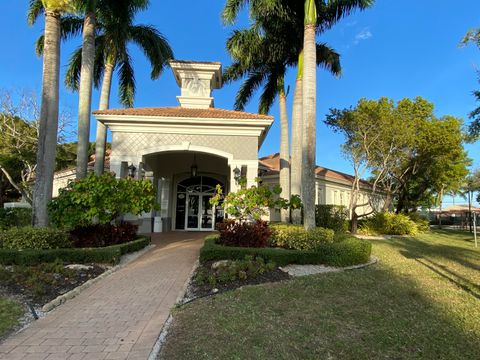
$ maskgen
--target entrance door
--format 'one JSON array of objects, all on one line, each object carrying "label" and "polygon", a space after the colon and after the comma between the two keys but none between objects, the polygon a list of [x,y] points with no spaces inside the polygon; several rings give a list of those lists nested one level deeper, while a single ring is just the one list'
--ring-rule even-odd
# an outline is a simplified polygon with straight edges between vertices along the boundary
[{"label": "entrance door", "polygon": [[212,195],[210,194],[188,194],[187,199],[186,230],[214,230],[214,221],[213,206],[209,202]]},{"label": "entrance door", "polygon": [[186,222],[188,231],[189,230],[197,230],[199,227],[200,201],[199,203],[200,195],[194,194],[188,194],[187,197],[187,212],[186,217],[187,215]]},{"label": "entrance door", "polygon": [[202,231],[211,231],[215,229],[215,223],[223,220],[223,212],[220,206],[215,211],[209,201],[216,192],[216,185],[224,186],[218,180],[204,176],[198,176],[193,178],[189,178],[177,184],[176,209],[176,218],[175,222],[177,230]]}]

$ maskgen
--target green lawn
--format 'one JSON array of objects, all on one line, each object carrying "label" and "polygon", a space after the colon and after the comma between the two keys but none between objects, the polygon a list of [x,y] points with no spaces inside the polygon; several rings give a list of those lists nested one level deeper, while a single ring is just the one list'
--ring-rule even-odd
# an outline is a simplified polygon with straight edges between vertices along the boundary
[{"label": "green lawn", "polygon": [[437,231],[412,239],[373,240],[373,255],[379,258],[380,263],[364,269],[332,274],[311,276],[280,283],[249,287],[194,302],[174,311],[174,321],[162,353],[163,359],[396,359],[480,359],[480,250],[473,247],[472,237],[467,233],[447,231]]},{"label": "green lawn", "polygon": [[23,315],[23,311],[21,306],[17,303],[11,300],[0,297],[0,338],[7,332],[17,325],[19,318]]}]

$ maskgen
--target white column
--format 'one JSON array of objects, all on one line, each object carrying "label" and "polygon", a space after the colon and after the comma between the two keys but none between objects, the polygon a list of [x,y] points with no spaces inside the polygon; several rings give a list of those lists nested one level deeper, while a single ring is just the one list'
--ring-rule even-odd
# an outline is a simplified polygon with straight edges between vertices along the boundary
[{"label": "white column", "polygon": [[247,166],[247,186],[248,188],[255,185],[255,186],[258,185],[256,180],[258,177],[258,161],[254,161],[256,162],[250,162]]}]

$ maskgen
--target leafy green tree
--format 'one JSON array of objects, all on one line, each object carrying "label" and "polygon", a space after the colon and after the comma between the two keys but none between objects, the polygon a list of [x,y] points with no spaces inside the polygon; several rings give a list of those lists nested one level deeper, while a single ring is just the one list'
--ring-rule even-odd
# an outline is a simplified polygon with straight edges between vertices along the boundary
[{"label": "leafy green tree", "polygon": [[[361,100],[355,109],[349,109],[341,111],[333,110],[327,118],[327,124],[344,133],[346,140],[343,149],[358,169],[362,168],[364,172],[368,170],[374,175],[373,187],[381,186],[383,191],[396,197],[396,213],[414,211],[418,206],[447,191],[459,188],[468,172],[467,167],[470,163],[463,146],[464,136],[461,129],[462,120],[449,116],[438,118],[434,115],[434,105],[418,96],[415,100],[404,99],[395,104],[390,100],[383,98],[378,101]],[[355,170],[355,182],[360,180],[362,173]]]},{"label": "leafy green tree", "polygon": [[37,153],[35,185],[33,200],[33,224],[37,227],[44,227],[48,225],[47,205],[51,198],[53,187],[53,177],[55,164],[58,124],[59,102],[59,81],[60,59],[60,19],[62,14],[72,10],[73,1],[65,0],[30,0],[28,19],[29,24],[34,24],[40,14],[45,13],[44,47],[42,93],[42,98],[39,129],[39,140]]},{"label": "leafy green tree", "polygon": [[49,211],[52,222],[57,226],[71,228],[78,226],[85,226],[93,223],[106,224],[116,220],[122,215],[129,213],[135,215],[139,215],[144,212],[149,212],[157,208],[155,190],[152,183],[147,180],[135,180],[130,178],[118,179],[111,173],[106,173],[100,176],[90,173],[83,179],[70,182],[66,188],[60,190],[59,196],[49,204]]}]

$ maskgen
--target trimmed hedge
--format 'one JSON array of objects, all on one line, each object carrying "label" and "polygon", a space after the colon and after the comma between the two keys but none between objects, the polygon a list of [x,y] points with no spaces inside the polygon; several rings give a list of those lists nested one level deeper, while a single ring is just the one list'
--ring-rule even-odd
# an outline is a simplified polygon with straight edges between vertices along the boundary
[{"label": "trimmed hedge", "polygon": [[59,259],[67,263],[102,263],[117,264],[122,255],[140,250],[150,244],[151,239],[148,237],[142,237],[131,242],[102,248],[82,248],[60,249],[38,250],[16,250],[0,249],[0,264],[5,265],[36,265],[42,263],[52,262]]},{"label": "trimmed hedge", "polygon": [[15,250],[39,250],[56,249],[71,248],[72,244],[69,239],[68,235],[65,231],[53,228],[35,228],[31,227],[24,227],[18,228],[14,227],[4,231],[0,231],[0,242],[4,249]]},{"label": "trimmed hedge", "polygon": [[367,241],[351,237],[345,239],[339,242],[323,244],[319,246],[317,251],[292,250],[288,250],[280,248],[247,248],[223,246],[216,243],[218,235],[210,235],[205,240],[205,244],[200,251],[200,262],[223,260],[240,260],[244,259],[246,255],[250,255],[262,257],[267,262],[272,261],[281,267],[290,264],[321,264],[340,267],[362,264],[369,261],[371,253],[371,243]]},{"label": "trimmed hedge", "polygon": [[273,224],[269,226],[273,231],[269,242],[271,246],[294,250],[303,250],[314,251],[323,244],[333,242],[335,237],[334,230],[318,227],[308,231],[304,229],[303,225],[285,224]]}]

